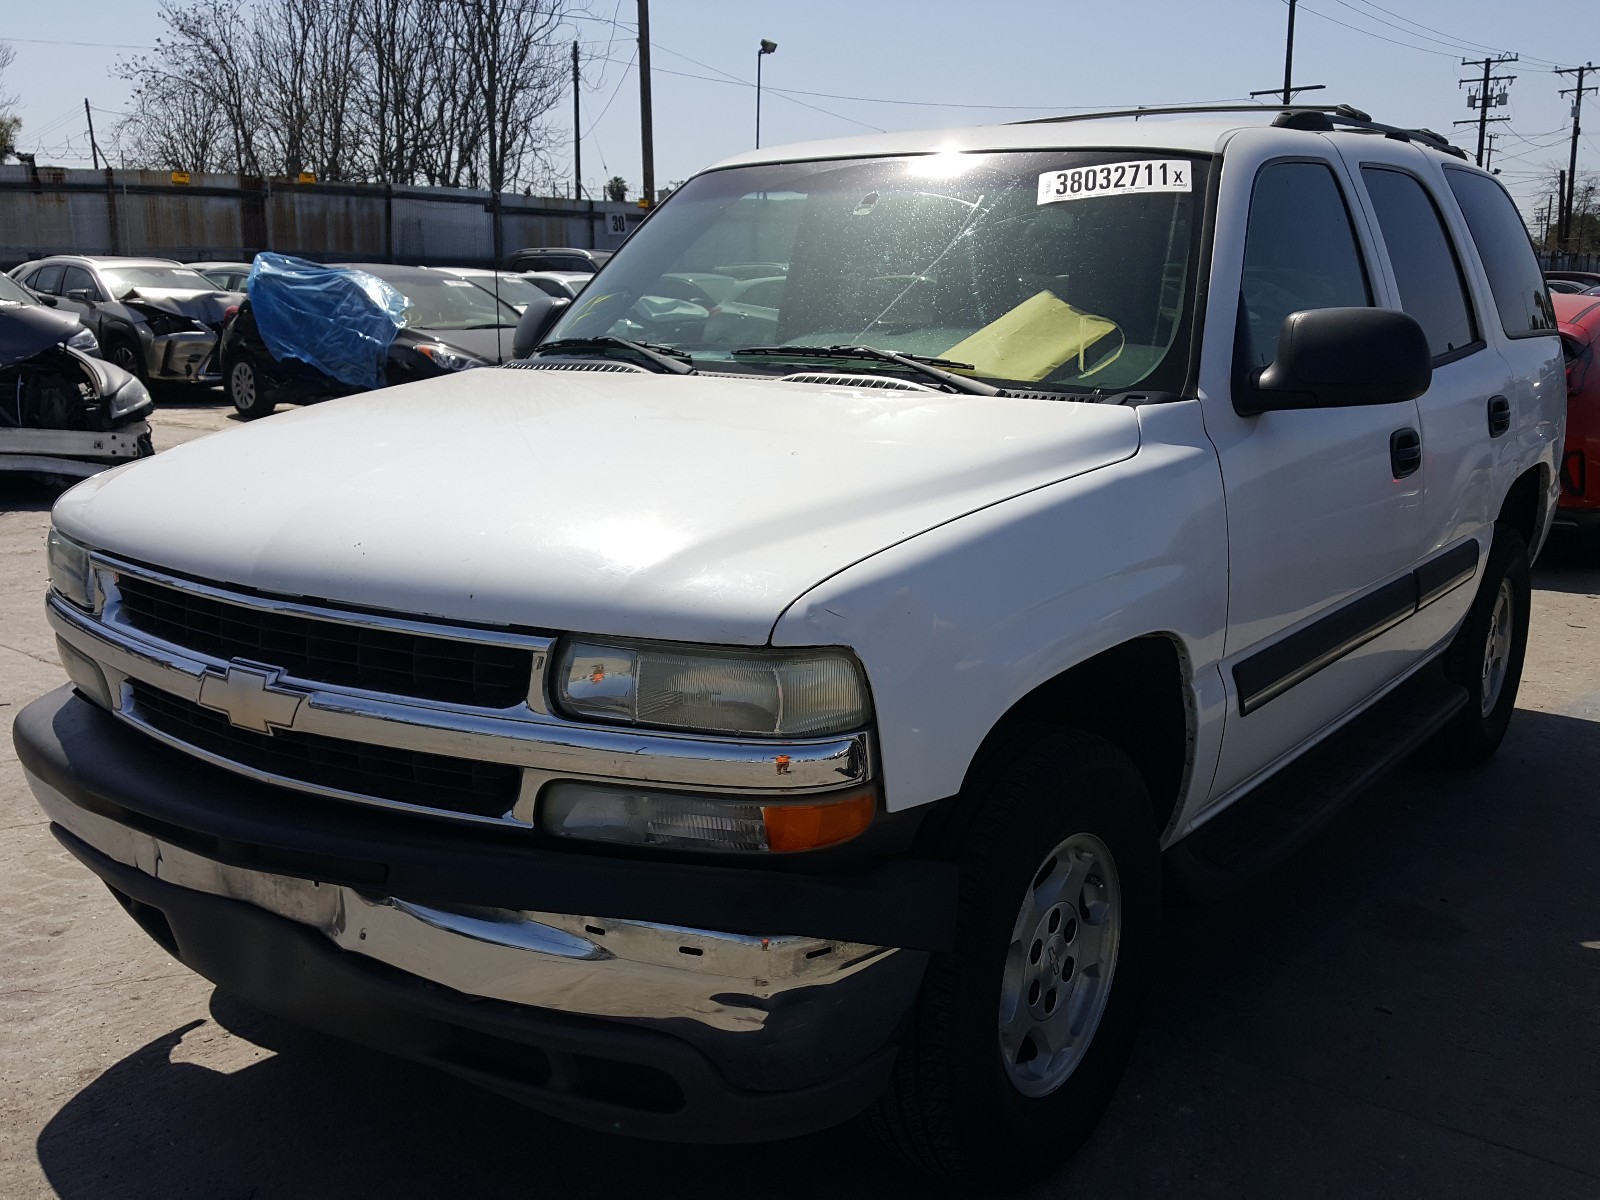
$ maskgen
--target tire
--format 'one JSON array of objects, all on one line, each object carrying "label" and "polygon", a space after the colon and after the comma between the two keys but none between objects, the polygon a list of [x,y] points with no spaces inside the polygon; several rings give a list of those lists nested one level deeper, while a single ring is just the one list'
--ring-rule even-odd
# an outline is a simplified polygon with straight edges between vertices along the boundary
[{"label": "tire", "polygon": [[106,349],[106,357],[114,365],[133,374],[143,382],[148,383],[147,369],[142,352],[137,342],[126,335],[118,335],[109,340]]},{"label": "tire", "polygon": [[[1024,1183],[1063,1164],[1093,1128],[1114,1092],[1128,1059],[1157,954],[1161,875],[1155,818],[1143,780],[1127,756],[1097,736],[1047,725],[1021,722],[1000,734],[972,770],[953,819],[938,837],[935,854],[958,863],[961,874],[954,950],[932,958],[888,1087],[866,1117],[878,1136],[917,1167],[944,1183],[993,1189]],[[1046,1056],[1041,1031],[1053,1031],[1056,1049]]]},{"label": "tire", "polygon": [[245,419],[254,419],[270,415],[275,409],[276,403],[252,361],[245,356],[231,360],[227,365],[225,375],[225,384],[229,399],[241,417]]},{"label": "tire", "polygon": [[1529,622],[1531,592],[1528,551],[1520,535],[1508,525],[1497,522],[1486,568],[1477,594],[1463,624],[1445,654],[1446,677],[1469,690],[1468,704],[1424,747],[1425,758],[1435,765],[1453,768],[1473,767],[1487,760],[1502,742],[1514,709],[1524,661]]}]

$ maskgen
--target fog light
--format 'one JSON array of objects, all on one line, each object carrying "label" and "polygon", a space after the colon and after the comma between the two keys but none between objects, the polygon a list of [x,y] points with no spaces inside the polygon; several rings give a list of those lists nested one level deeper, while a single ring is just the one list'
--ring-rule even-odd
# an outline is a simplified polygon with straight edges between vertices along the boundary
[{"label": "fog light", "polygon": [[87,698],[108,711],[114,708],[109,685],[99,665],[59,637],[57,641],[58,655],[69,678]]},{"label": "fog light", "polygon": [[771,801],[665,792],[563,781],[548,786],[539,801],[539,826],[553,836],[643,846],[709,851],[754,852],[795,852],[837,844],[861,834],[871,823],[877,804],[872,789],[804,801]]}]

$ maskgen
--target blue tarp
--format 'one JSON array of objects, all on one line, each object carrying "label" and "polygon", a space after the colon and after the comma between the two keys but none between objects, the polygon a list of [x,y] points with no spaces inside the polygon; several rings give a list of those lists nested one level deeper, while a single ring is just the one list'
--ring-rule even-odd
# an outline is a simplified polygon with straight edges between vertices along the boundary
[{"label": "blue tarp", "polygon": [[256,255],[246,284],[256,325],[269,352],[277,359],[295,358],[348,385],[376,389],[384,385],[387,351],[403,321],[409,301],[389,284],[364,271],[326,266],[294,257],[265,252]]}]

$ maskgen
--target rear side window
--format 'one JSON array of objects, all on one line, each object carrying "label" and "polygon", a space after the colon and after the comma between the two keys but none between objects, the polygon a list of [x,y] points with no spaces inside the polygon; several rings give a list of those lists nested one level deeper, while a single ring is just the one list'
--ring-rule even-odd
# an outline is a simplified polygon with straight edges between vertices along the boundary
[{"label": "rear side window", "polygon": [[1258,173],[1252,193],[1245,248],[1240,303],[1239,366],[1254,372],[1274,361],[1281,324],[1291,313],[1322,308],[1371,306],[1371,292],[1346,202],[1330,167],[1316,162],[1282,162],[1265,165]]},{"label": "rear side window", "polygon": [[1445,177],[1462,211],[1485,268],[1505,334],[1514,338],[1555,333],[1557,326],[1552,306],[1529,236],[1513,203],[1499,184],[1489,177],[1447,168]]},{"label": "rear side window", "polygon": [[1391,169],[1364,167],[1361,174],[1372,202],[1396,278],[1403,310],[1418,320],[1426,334],[1436,364],[1479,341],[1457,254],[1435,203],[1420,182],[1411,175]]},{"label": "rear side window", "polygon": [[37,292],[54,295],[59,294],[61,281],[64,269],[61,264],[52,264],[42,268],[27,278],[27,284]]}]

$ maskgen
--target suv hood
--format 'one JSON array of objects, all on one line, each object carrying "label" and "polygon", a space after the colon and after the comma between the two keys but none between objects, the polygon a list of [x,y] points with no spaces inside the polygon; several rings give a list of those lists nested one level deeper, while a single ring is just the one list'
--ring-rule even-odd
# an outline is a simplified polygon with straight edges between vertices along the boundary
[{"label": "suv hood", "polygon": [[907,537],[1003,499],[1130,457],[1140,444],[1135,410],[1114,406],[685,376],[480,368],[454,376],[328,402],[174,448],[146,462],[90,480],[59,500],[54,519],[67,535],[115,554],[204,579],[272,593],[476,623],[735,644],[763,644],[786,606],[822,579]]}]

